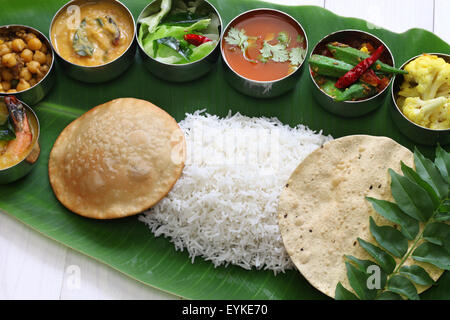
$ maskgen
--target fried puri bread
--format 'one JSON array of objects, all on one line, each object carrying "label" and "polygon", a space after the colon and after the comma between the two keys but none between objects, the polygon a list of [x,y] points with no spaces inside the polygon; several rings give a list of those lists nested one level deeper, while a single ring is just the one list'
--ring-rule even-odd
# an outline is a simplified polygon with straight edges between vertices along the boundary
[{"label": "fried puri bread", "polygon": [[[328,142],[308,156],[293,172],[280,196],[278,211],[278,221],[284,244],[293,262],[305,278],[315,287],[328,296],[334,297],[336,285],[340,281],[348,290],[352,289],[347,279],[344,255],[351,255],[364,260],[374,260],[357,242],[358,237],[375,244],[377,243],[369,231],[369,217],[372,216],[377,225],[394,225],[374,211],[371,205],[364,197],[371,197],[395,202],[391,194],[389,168],[400,173],[400,161],[413,168],[413,154],[407,149],[389,138],[358,135],[345,137]],[[425,268],[436,281],[443,272],[428,263],[413,262]],[[404,265],[412,264],[413,260],[409,258]],[[420,293],[426,287],[418,287]]]},{"label": "fried puri bread", "polygon": [[49,165],[49,179],[54,192],[59,201],[70,210],[82,216],[98,219],[109,219],[125,217],[139,213],[153,206],[167,195],[182,173],[185,161],[185,139],[182,131],[175,120],[163,110],[147,101],[130,98],[124,98],[111,101],[93,108],[67,126],[57,139],[50,154]]}]

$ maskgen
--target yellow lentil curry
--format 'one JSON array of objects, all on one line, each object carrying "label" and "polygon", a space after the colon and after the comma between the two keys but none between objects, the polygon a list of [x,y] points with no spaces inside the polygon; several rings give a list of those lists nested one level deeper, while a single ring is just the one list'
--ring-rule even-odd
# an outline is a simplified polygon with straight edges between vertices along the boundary
[{"label": "yellow lentil curry", "polygon": [[129,46],[133,39],[134,33],[134,25],[133,20],[129,12],[118,3],[110,0],[99,0],[95,1],[76,1],[66,8],[56,17],[52,27],[51,34],[52,42],[57,52],[65,59],[75,64],[83,66],[96,66],[108,63],[119,57]]}]

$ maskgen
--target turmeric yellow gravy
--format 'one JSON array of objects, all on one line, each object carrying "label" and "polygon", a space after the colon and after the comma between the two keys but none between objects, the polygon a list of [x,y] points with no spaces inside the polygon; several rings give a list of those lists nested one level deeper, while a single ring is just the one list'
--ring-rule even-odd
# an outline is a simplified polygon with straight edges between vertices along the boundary
[{"label": "turmeric yellow gravy", "polygon": [[68,61],[81,66],[96,66],[108,63],[119,57],[129,46],[133,39],[134,33],[134,22],[128,11],[119,4],[114,1],[109,0],[94,0],[92,1],[76,1],[62,10],[54,20],[51,31],[51,37],[54,46],[59,55]]},{"label": "turmeric yellow gravy", "polygon": [[[33,114],[27,110],[26,111],[27,117],[30,127],[32,135],[32,141],[29,147],[23,150],[17,154],[7,152],[7,148],[9,141],[0,141],[0,170],[6,169],[11,167],[17,164],[27,157],[30,153],[35,145],[38,134],[38,126],[37,121]],[[8,113],[6,106],[3,102],[0,102],[0,123],[4,122]]]}]

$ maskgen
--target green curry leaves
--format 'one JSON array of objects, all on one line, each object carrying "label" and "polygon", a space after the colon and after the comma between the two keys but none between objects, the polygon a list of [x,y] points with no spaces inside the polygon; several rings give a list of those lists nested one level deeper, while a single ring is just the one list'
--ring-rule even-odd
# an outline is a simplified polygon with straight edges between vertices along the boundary
[{"label": "green curry leaves", "polygon": [[415,265],[411,265],[413,266],[403,266],[399,271],[400,274],[404,275],[409,278],[414,282],[419,285],[427,286],[435,284],[434,283],[434,281],[422,267]]},{"label": "green curry leaves", "polygon": [[[389,173],[391,177],[391,191],[396,203],[372,198],[366,198],[376,212],[394,224],[394,227],[377,225],[374,218],[370,216],[369,223],[370,231],[377,245],[358,238],[358,244],[376,261],[361,260],[352,256],[345,256],[345,262],[349,283],[353,291],[347,289],[340,283],[336,286],[335,299],[340,300],[365,299],[391,300],[406,299],[415,300],[420,299],[415,285],[429,286],[435,283],[425,269],[418,265],[405,265],[407,259],[428,263],[444,270],[450,270],[450,202],[449,198],[450,172],[450,154],[438,146],[434,162],[426,158],[416,149],[414,153],[415,170],[401,163],[402,176],[389,168]],[[375,289],[370,286],[371,267],[378,267],[378,277],[380,281]]]},{"label": "green curry leaves", "polygon": [[10,117],[8,116],[3,124],[0,124],[0,141],[8,141],[13,140],[16,138],[14,126]]},{"label": "green curry leaves", "polygon": [[371,216],[370,219],[370,231],[379,245],[394,256],[399,258],[403,257],[406,253],[408,248],[408,241],[406,237],[402,235],[402,233],[393,227],[389,226],[378,226],[375,222]]},{"label": "green curry leaves", "polygon": [[94,52],[94,48],[93,44],[89,41],[86,30],[86,26],[87,24],[86,19],[83,19],[80,24],[73,37],[73,43],[72,45],[74,50],[78,55],[83,56],[92,56]]}]

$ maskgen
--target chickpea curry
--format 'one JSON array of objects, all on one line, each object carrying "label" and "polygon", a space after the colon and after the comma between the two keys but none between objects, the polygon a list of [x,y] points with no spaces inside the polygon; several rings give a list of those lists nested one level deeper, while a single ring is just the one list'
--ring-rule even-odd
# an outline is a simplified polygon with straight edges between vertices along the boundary
[{"label": "chickpea curry", "polygon": [[26,109],[14,96],[4,97],[4,101],[0,101],[0,170],[6,169],[15,165],[25,159],[32,163],[36,161],[39,154],[38,144],[36,143],[38,127],[37,121],[33,114]]},{"label": "chickpea curry", "polygon": [[0,69],[0,92],[7,93],[14,93],[23,91],[29,89],[39,82],[49,71],[53,58],[51,50],[35,33],[24,30],[18,30],[12,31],[6,29],[0,33],[0,58],[1,62]]},{"label": "chickpea curry", "polygon": [[124,53],[131,43],[134,35],[134,24],[131,15],[119,4],[113,1],[101,0],[96,1],[76,1],[66,8],[61,11],[56,18],[52,26],[51,33],[52,42],[59,55],[66,60],[72,63],[83,66],[96,66],[105,64],[114,60]]}]

